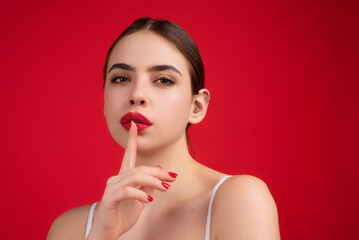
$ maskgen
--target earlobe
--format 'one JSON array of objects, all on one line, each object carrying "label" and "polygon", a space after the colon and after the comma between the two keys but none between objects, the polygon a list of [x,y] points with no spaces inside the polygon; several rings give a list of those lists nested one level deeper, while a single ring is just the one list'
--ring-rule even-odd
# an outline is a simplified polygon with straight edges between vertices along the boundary
[{"label": "earlobe", "polygon": [[189,123],[194,124],[201,122],[204,118],[206,114],[208,107],[210,96],[210,94],[208,90],[206,89],[201,89],[198,94],[194,96],[191,111],[189,118]]}]

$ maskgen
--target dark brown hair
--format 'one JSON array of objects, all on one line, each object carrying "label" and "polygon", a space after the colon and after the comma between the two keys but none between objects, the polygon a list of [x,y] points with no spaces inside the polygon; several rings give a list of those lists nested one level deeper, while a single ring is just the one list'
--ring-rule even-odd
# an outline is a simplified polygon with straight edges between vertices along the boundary
[{"label": "dark brown hair", "polygon": [[[202,59],[198,48],[196,44],[186,31],[185,31],[179,26],[173,22],[167,20],[155,19],[157,20],[147,17],[146,17],[135,20],[129,27],[125,29],[115,41],[110,48],[107,55],[105,64],[103,69],[103,73],[104,81],[103,87],[105,87],[106,78],[107,74],[108,63],[111,53],[113,49],[120,40],[126,36],[139,31],[150,31],[157,34],[176,46],[178,49],[189,62],[189,70],[191,81],[192,94],[197,95],[200,89],[204,88],[204,69]],[[187,132],[188,128],[192,124],[188,123],[186,129],[186,133],[187,141],[191,147],[194,154],[194,150],[189,140]]]}]

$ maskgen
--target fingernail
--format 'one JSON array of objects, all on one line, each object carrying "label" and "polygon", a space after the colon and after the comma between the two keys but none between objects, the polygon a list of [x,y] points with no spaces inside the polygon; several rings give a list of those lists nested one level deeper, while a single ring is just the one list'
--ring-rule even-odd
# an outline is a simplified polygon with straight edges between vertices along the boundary
[{"label": "fingernail", "polygon": [[168,173],[171,177],[175,178],[179,175],[173,172],[170,172]]},{"label": "fingernail", "polygon": [[170,185],[164,182],[162,182],[162,185],[167,189],[169,189]]},{"label": "fingernail", "polygon": [[148,201],[152,202],[153,200],[153,198],[149,195],[147,195],[147,197]]},{"label": "fingernail", "polygon": [[161,170],[162,168],[162,167],[158,165],[156,167],[160,168]]}]

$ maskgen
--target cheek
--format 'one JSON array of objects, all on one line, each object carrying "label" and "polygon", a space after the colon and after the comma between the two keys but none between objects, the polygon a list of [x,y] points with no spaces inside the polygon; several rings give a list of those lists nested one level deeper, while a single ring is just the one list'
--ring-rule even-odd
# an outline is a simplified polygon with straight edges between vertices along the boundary
[{"label": "cheek", "polygon": [[104,114],[107,122],[108,121],[111,119],[111,115],[113,112],[113,107],[114,109],[113,102],[113,101],[110,94],[109,93],[105,93],[104,96]]},{"label": "cheek", "polygon": [[106,119],[108,119],[114,116],[114,114],[118,113],[119,107],[121,107],[120,105],[124,102],[122,93],[118,91],[114,91],[114,89],[109,89],[104,92],[104,112]]},{"label": "cheek", "polygon": [[189,115],[189,111],[191,104],[192,96],[189,94],[184,93],[186,92],[176,92],[166,97],[166,101],[162,101],[161,106],[162,104],[162,112],[163,113],[159,114],[163,116],[163,119],[167,119],[165,124],[169,127],[176,127],[176,128],[180,127],[181,129],[185,129],[186,126],[188,121]]},{"label": "cheek", "polygon": [[104,115],[106,119],[107,126],[109,130],[112,137],[113,137],[122,147],[123,143],[122,144],[118,142],[119,136],[124,133],[125,133],[125,131],[122,127],[119,122],[120,116],[121,118],[121,105],[123,101],[123,98],[121,98],[121,94],[117,93],[113,91],[110,90],[104,93]]},{"label": "cheek", "polygon": [[122,95],[116,94],[112,91],[107,91],[104,95],[104,109],[103,109],[107,124],[108,129],[111,131],[115,130],[113,128],[117,126],[118,122],[118,119],[120,112],[120,97]]}]

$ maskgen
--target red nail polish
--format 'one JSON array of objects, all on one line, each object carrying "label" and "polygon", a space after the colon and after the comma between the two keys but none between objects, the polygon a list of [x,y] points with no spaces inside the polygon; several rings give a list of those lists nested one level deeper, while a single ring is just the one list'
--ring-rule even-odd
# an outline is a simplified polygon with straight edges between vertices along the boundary
[{"label": "red nail polish", "polygon": [[164,182],[162,182],[162,185],[167,189],[169,189],[170,185]]},{"label": "red nail polish", "polygon": [[147,199],[151,202],[153,201],[153,198],[149,195],[147,195]]},{"label": "red nail polish", "polygon": [[169,175],[174,178],[175,178],[179,175],[178,174],[171,172],[169,172]]}]

